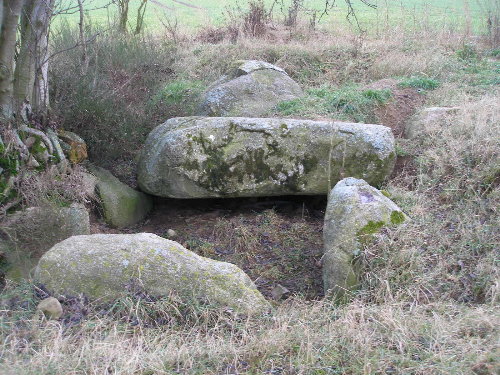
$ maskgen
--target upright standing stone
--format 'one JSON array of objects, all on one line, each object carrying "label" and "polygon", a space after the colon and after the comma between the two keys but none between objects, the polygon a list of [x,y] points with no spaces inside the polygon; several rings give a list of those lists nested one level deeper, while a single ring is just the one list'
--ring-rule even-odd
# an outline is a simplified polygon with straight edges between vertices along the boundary
[{"label": "upright standing stone", "polygon": [[359,271],[355,260],[360,254],[365,243],[384,226],[396,225],[405,221],[406,217],[399,207],[381,192],[363,180],[352,178],[346,178],[337,183],[329,195],[324,224],[324,239],[325,253],[323,259],[323,276],[325,293],[331,293],[340,299],[350,291],[356,289],[358,283]]},{"label": "upright standing stone", "polygon": [[101,203],[104,215],[104,218],[109,225],[119,228],[121,228],[133,225],[143,220],[152,208],[152,199],[145,194],[137,191],[131,188],[120,181],[108,171],[99,167],[91,166],[90,171],[97,179],[96,187]]}]

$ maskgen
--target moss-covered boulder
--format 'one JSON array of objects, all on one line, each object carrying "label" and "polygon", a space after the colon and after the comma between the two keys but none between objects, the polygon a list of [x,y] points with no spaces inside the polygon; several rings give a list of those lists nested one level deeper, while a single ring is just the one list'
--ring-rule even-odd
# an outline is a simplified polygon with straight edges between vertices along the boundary
[{"label": "moss-covered boulder", "polygon": [[54,294],[83,294],[94,299],[111,300],[123,296],[132,285],[140,285],[151,297],[167,296],[173,292],[187,302],[194,301],[225,307],[229,307],[239,312],[252,313],[264,311],[270,306],[246,274],[235,265],[204,258],[186,249],[177,243],[148,233],[138,234],[100,234],[85,236],[75,236],[57,244],[41,258],[35,272],[35,278]]},{"label": "moss-covered boulder", "polygon": [[105,169],[90,165],[89,170],[97,179],[96,188],[100,200],[105,221],[113,227],[122,228],[133,225],[143,220],[151,210],[152,206],[152,201],[150,197],[143,193],[139,192],[124,184]]},{"label": "moss-covered boulder", "polygon": [[205,116],[245,116],[258,117],[270,112],[279,102],[295,99],[303,96],[303,92],[299,85],[282,69],[266,62],[250,60],[236,62],[228,74],[215,83],[205,92],[199,114]]},{"label": "moss-covered boulder", "polygon": [[142,190],[153,195],[175,198],[238,197],[327,194],[333,185],[344,176],[362,178],[374,185],[380,184],[393,170],[395,158],[394,141],[390,128],[378,125],[286,119],[186,117],[170,119],[152,131],[147,139],[138,164],[138,183]]},{"label": "moss-covered boulder", "polygon": [[88,154],[86,142],[82,138],[76,134],[72,132],[59,129],[58,134],[62,148],[67,157],[72,164],[77,164],[82,162],[88,158]]},{"label": "moss-covered boulder", "polygon": [[373,187],[363,180],[352,178],[346,178],[337,183],[329,195],[324,224],[324,239],[325,253],[323,259],[323,276],[325,292],[330,293],[340,300],[357,287],[359,274],[357,259],[363,249],[363,245],[372,239],[374,234],[378,232],[382,227],[401,224],[407,219],[406,215],[401,211],[399,207],[380,191]]}]

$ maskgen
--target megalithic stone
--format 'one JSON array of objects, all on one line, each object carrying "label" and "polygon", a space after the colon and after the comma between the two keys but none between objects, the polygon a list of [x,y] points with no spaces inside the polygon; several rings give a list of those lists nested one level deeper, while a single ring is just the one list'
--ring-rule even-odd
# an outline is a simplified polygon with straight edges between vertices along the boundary
[{"label": "megalithic stone", "polygon": [[395,160],[395,149],[394,138],[390,128],[380,125],[288,119],[264,118],[187,117],[171,119],[156,128],[149,134],[140,157],[138,168],[138,182],[141,189],[152,195],[174,198],[248,197],[290,195],[310,195],[327,194],[338,181],[345,177],[362,178],[372,185],[378,186],[392,173]]}]

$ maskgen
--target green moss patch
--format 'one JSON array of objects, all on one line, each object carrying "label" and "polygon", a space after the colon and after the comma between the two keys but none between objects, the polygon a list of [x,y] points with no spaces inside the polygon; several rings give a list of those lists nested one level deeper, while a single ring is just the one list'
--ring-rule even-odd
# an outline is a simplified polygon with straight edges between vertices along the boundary
[{"label": "green moss patch", "polygon": [[379,221],[375,222],[370,220],[366,225],[359,230],[358,229],[357,236],[360,237],[365,237],[379,232],[381,228],[385,225],[385,221]]},{"label": "green moss patch", "polygon": [[391,223],[394,225],[398,225],[404,222],[406,218],[405,217],[404,213],[403,213],[400,211],[392,211],[390,218]]}]

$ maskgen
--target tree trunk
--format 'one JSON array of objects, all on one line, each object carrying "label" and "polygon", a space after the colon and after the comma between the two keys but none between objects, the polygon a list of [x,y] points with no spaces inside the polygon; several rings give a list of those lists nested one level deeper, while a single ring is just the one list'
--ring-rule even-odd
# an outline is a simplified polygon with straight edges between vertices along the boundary
[{"label": "tree trunk", "polygon": [[17,28],[24,0],[2,0],[2,17],[0,33],[0,117],[10,119],[13,113],[12,98],[13,97],[14,61]]},{"label": "tree trunk", "polygon": [[39,0],[28,3],[24,6],[21,21],[21,46],[17,61],[14,80],[14,102],[17,111],[24,107],[27,103],[31,105],[33,112],[45,118],[47,113],[49,97],[48,86],[48,42],[49,24],[51,19],[53,6],[55,0]]},{"label": "tree trunk", "polygon": [[142,0],[141,4],[138,9],[137,14],[137,19],[135,33],[136,35],[140,34],[143,29],[144,25],[144,18],[146,10],[147,4],[147,0]]},{"label": "tree trunk", "polygon": [[83,0],[78,0],[79,12],[80,19],[79,22],[79,34],[80,42],[82,49],[82,55],[81,74],[83,77],[87,72],[89,63],[88,59],[87,44],[85,40],[85,26],[84,22],[85,22]]},{"label": "tree trunk", "polygon": [[4,0],[0,0],[0,34],[1,32],[1,31],[3,23],[3,16],[4,4]]},{"label": "tree trunk", "polygon": [[118,0],[117,2],[119,14],[119,22],[118,27],[121,32],[126,33],[127,31],[128,16],[129,6],[129,1],[131,0]]}]

